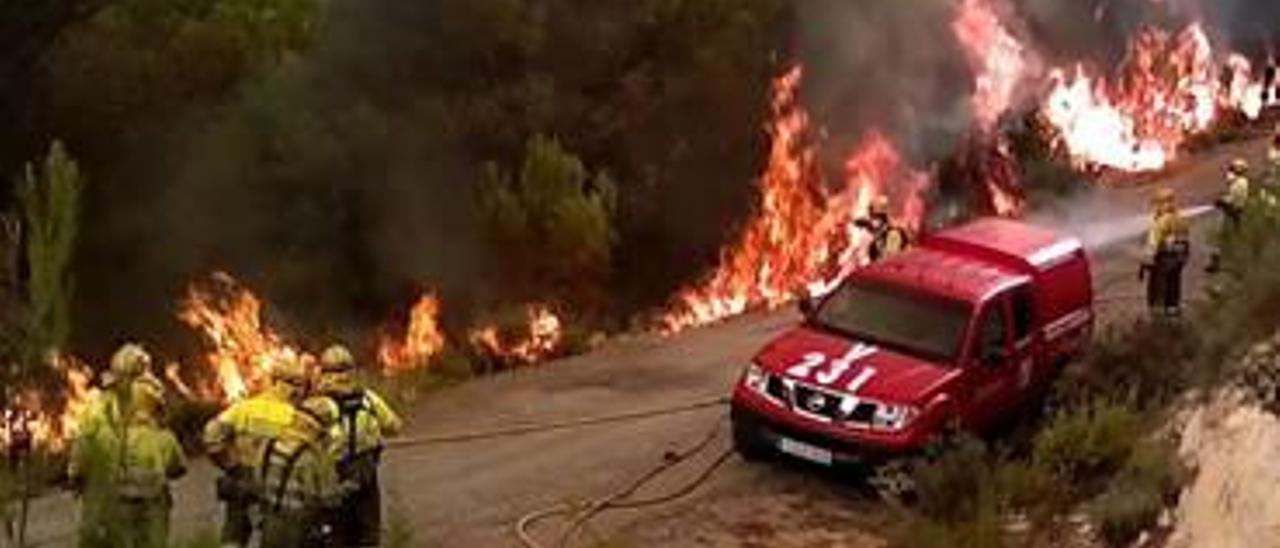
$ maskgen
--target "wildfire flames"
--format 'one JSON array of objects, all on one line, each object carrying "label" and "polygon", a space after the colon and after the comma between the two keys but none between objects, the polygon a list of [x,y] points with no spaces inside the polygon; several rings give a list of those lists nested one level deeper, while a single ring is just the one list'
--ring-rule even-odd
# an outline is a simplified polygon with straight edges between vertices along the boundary
[{"label": "wildfire flames", "polygon": [[737,242],[722,251],[720,266],[705,282],[678,295],[675,308],[660,320],[667,333],[709,323],[755,308],[780,306],[804,291],[824,292],[860,262],[870,236],[853,223],[866,214],[875,197],[886,194],[890,181],[901,180],[905,189],[902,223],[916,229],[924,212],[915,194],[929,185],[927,176],[908,170],[894,145],[883,134],[871,133],[845,162],[846,176],[834,191],[827,189],[815,163],[814,149],[806,140],[810,124],[806,111],[796,102],[803,71],[797,67],[780,78],[775,85],[773,105],[774,121],[769,131],[772,141],[767,168],[760,180],[760,209],[746,226]]},{"label": "wildfire flames", "polygon": [[1030,69],[1032,60],[1027,49],[1004,24],[991,5],[984,0],[962,0],[959,14],[952,24],[952,31],[964,49],[969,63],[975,72],[975,92],[971,98],[974,120],[980,130],[987,132],[994,128],[999,119],[1014,104],[1014,94]]},{"label": "wildfire flames", "polygon": [[378,349],[378,360],[386,373],[396,373],[415,369],[424,365],[444,348],[445,338],[440,329],[438,319],[440,308],[438,299],[433,293],[422,296],[410,311],[409,321],[403,340],[397,340],[390,338],[383,338]]},{"label": "wildfire flames", "polygon": [[59,452],[65,449],[67,441],[75,434],[82,413],[99,391],[91,386],[93,374],[89,367],[73,356],[58,353],[51,356],[51,365],[59,375],[62,388],[60,401],[52,401],[45,392],[30,390],[18,394],[0,410],[0,450],[6,451],[20,442],[30,448],[50,452]]},{"label": "wildfire flames", "polygon": [[1262,84],[1254,80],[1250,63],[1240,55],[1216,56],[1202,25],[1194,24],[1175,34],[1153,28],[1144,28],[1131,42],[1127,58],[1114,80],[1109,80],[1081,65],[1066,69],[1054,69],[1049,76],[1051,89],[1043,106],[1043,115],[1059,131],[1062,145],[1079,167],[1140,171],[1158,170],[1173,160],[1184,143],[1195,134],[1209,129],[1222,111],[1236,111],[1255,119],[1264,107]]},{"label": "wildfire flames", "polygon": [[262,304],[255,295],[226,273],[216,273],[207,285],[192,285],[180,308],[179,319],[202,334],[211,347],[205,357],[207,363],[215,372],[217,384],[202,392],[206,398],[235,402],[261,387],[267,380],[269,371],[262,370],[260,356],[280,356],[303,357],[304,353],[282,341],[281,337],[264,325],[261,316]]},{"label": "wildfire flames", "polygon": [[504,337],[504,333],[496,326],[486,326],[471,331],[468,338],[472,345],[482,351],[505,363],[522,364],[531,364],[539,362],[553,355],[560,349],[563,336],[563,327],[560,318],[544,305],[532,305],[527,308],[527,324],[520,333],[515,334],[514,340],[510,337]]}]

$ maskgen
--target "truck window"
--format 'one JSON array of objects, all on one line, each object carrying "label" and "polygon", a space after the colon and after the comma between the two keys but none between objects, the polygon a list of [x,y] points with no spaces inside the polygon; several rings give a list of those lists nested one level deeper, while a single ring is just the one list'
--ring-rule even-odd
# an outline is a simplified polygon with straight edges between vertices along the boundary
[{"label": "truck window", "polygon": [[971,316],[971,307],[964,303],[924,297],[896,287],[850,283],[842,286],[825,301],[813,317],[814,324],[872,343],[888,346],[906,352],[922,355],[931,359],[952,360],[961,348]]},{"label": "truck window", "polygon": [[1034,307],[1033,294],[1030,286],[1022,286],[1014,291],[1012,297],[1013,333],[1015,341],[1022,341],[1031,335],[1032,327],[1034,320]]},{"label": "truck window", "polygon": [[997,300],[988,306],[984,313],[981,325],[981,330],[978,340],[979,347],[976,357],[984,365],[993,365],[987,362],[988,358],[1001,355],[1006,349],[1006,320],[1004,311],[1003,300]]}]

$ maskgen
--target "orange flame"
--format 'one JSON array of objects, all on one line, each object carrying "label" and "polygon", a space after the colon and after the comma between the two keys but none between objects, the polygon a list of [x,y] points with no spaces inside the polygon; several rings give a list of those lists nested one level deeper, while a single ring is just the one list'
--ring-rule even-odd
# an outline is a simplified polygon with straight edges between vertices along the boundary
[{"label": "orange flame", "polygon": [[440,308],[438,298],[433,294],[427,294],[420,298],[411,310],[408,325],[402,342],[389,338],[383,338],[378,348],[378,359],[385,372],[390,373],[404,372],[423,366],[444,348],[445,339],[439,327],[438,317]]},{"label": "orange flame", "polygon": [[73,356],[57,352],[52,357],[51,365],[59,375],[61,399],[51,399],[45,391],[27,390],[17,394],[0,412],[0,452],[8,452],[20,438],[26,438],[30,448],[51,453],[62,452],[76,432],[82,416],[89,404],[98,394],[98,390],[90,385],[94,373],[85,363]]},{"label": "orange flame", "polygon": [[788,302],[804,291],[823,292],[831,287],[862,261],[869,235],[855,226],[855,221],[866,214],[874,198],[887,193],[889,182],[896,179],[907,182],[903,223],[917,229],[923,214],[923,205],[915,196],[928,185],[928,176],[908,170],[892,141],[878,133],[870,133],[845,163],[846,179],[833,192],[827,189],[819,174],[812,146],[804,141],[810,125],[806,111],[796,102],[803,71],[797,66],[775,81],[773,107],[774,120],[769,130],[772,140],[766,171],[758,182],[761,194],[759,208],[734,244],[722,250],[719,267],[702,283],[679,294],[673,307],[659,320],[666,333],[721,320],[753,308],[772,308]]},{"label": "orange flame", "polygon": [[969,63],[974,69],[976,74],[974,95],[971,100],[975,121],[980,130],[987,131],[993,129],[1000,117],[1013,106],[1015,92],[1031,68],[1032,59],[1029,51],[1005,25],[988,0],[962,0],[958,16],[952,23],[952,31],[964,48]]},{"label": "orange flame", "polygon": [[468,338],[472,345],[503,362],[528,365],[540,362],[554,355],[560,348],[563,337],[563,326],[560,318],[544,305],[532,305],[527,308],[527,325],[515,341],[505,340],[497,326],[484,326],[471,331]]},{"label": "orange flame", "polygon": [[211,347],[206,355],[206,361],[216,377],[216,385],[204,391],[207,398],[234,402],[261,388],[267,380],[269,371],[262,370],[260,356],[306,357],[304,353],[282,341],[278,335],[263,324],[261,317],[261,302],[254,294],[229,275],[220,272],[214,274],[207,285],[191,285],[178,313],[179,319],[201,333]]},{"label": "orange flame", "polygon": [[[1257,117],[1262,109],[1262,85],[1253,79],[1252,68],[1247,60],[1237,55],[1227,56],[1225,63],[1216,55],[1202,26],[1194,23],[1175,35],[1155,28],[1144,28],[1131,42],[1127,59],[1117,81],[1109,81],[1094,74],[1080,64],[1070,69],[1055,69],[1050,74],[1051,89],[1043,106],[1044,117],[1060,132],[1061,144],[1078,167],[1115,169],[1126,171],[1150,171],[1160,169],[1176,158],[1181,147],[1192,135],[1209,129],[1222,110],[1236,110],[1249,117]],[[1227,82],[1219,77],[1225,73]]]}]

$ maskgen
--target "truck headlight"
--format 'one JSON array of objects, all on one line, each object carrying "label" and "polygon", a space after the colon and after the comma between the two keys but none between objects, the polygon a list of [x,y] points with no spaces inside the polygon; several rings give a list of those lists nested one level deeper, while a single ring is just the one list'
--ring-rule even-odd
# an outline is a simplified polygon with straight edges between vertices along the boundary
[{"label": "truck headlight", "polygon": [[918,415],[919,411],[915,407],[907,405],[885,404],[881,404],[877,409],[872,419],[872,428],[878,430],[894,432],[900,431],[907,427]]},{"label": "truck headlight", "polygon": [[768,375],[763,368],[753,363],[748,365],[743,375],[742,382],[745,386],[754,391],[761,394],[765,394],[767,389]]}]

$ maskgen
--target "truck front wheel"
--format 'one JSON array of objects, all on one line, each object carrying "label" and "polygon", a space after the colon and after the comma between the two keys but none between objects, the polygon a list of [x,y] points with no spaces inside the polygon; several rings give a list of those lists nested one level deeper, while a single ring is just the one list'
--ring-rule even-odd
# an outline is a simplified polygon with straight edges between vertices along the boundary
[{"label": "truck front wheel", "polygon": [[773,454],[772,448],[762,436],[757,425],[750,420],[735,416],[732,421],[733,444],[735,450],[745,461],[756,462],[768,460]]}]

